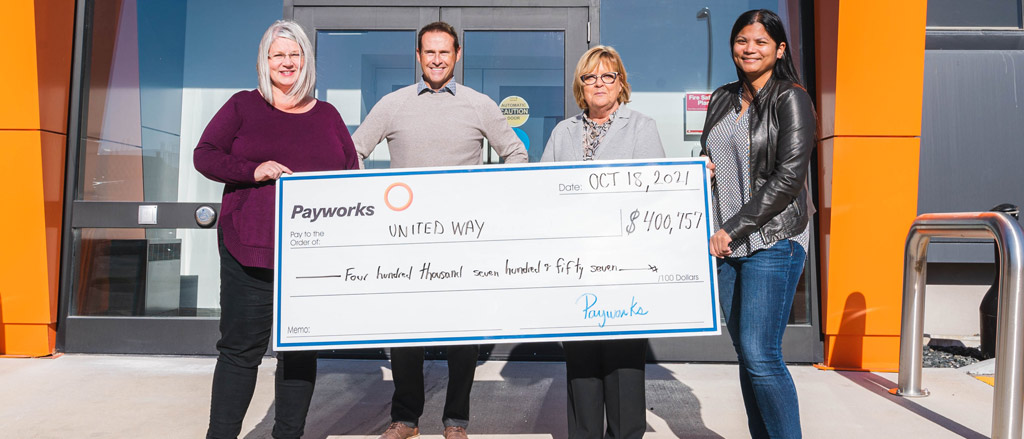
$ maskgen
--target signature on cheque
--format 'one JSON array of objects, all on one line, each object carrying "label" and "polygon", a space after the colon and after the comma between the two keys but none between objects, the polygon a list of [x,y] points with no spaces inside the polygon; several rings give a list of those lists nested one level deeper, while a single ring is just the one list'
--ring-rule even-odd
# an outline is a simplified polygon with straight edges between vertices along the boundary
[{"label": "signature on cheque", "polygon": [[629,307],[615,308],[598,308],[598,296],[593,293],[586,293],[579,296],[575,301],[578,306],[582,301],[583,320],[595,320],[599,321],[598,326],[603,328],[608,320],[612,320],[647,315],[649,311],[637,302],[635,296],[631,297],[631,302]]}]

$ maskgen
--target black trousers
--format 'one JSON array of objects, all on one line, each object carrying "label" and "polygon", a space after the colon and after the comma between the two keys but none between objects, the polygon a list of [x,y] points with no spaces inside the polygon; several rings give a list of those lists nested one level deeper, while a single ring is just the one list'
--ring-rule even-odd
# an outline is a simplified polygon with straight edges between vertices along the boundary
[{"label": "black trousers", "polygon": [[[425,401],[424,379],[423,375],[424,347],[391,347],[391,360],[392,372],[395,389],[392,399],[391,417],[393,422],[402,422],[412,426],[418,426],[418,421],[423,412]],[[448,384],[442,420],[444,427],[455,426],[467,427],[469,421],[470,397],[479,350],[478,345],[447,346],[447,358],[449,370]]]},{"label": "black trousers", "polygon": [[[566,360],[568,395],[567,411],[568,417],[568,439],[640,439],[646,430],[645,367],[647,339],[621,340],[580,341],[563,343]],[[603,427],[607,415],[607,430]]]},{"label": "black trousers", "polygon": [[[236,438],[240,432],[242,423],[255,389],[258,369],[270,340],[273,315],[273,270],[242,266],[220,243],[221,274],[221,310],[220,327],[221,337],[217,344],[219,355],[214,372],[209,425],[207,438]],[[275,423],[272,434],[274,438],[299,438],[303,434],[305,421],[314,387],[317,367],[317,351],[302,351],[277,353],[278,362],[275,379]]]}]

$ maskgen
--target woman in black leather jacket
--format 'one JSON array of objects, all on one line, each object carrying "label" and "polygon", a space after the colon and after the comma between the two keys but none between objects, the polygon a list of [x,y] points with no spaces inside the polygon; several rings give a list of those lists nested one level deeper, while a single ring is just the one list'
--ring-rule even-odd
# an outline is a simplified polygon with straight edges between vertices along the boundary
[{"label": "woman in black leather jacket", "polygon": [[799,83],[782,22],[775,13],[764,9],[745,12],[736,20],[731,33],[732,54],[739,80],[721,87],[713,93],[701,140],[702,152],[716,164],[713,185],[716,231],[709,241],[710,253],[717,257],[720,299],[740,365],[740,380],[751,436],[755,438],[797,438],[801,436],[797,395],[792,379],[782,359],[781,344],[798,282],[803,269],[809,233],[806,182],[810,155],[816,141],[816,121],[811,98]]}]

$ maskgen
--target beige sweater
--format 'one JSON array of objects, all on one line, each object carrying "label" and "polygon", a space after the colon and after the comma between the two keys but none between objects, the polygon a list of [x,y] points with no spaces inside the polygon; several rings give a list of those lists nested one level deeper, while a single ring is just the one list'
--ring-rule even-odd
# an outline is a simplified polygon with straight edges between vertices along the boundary
[{"label": "beige sweater", "polygon": [[416,94],[418,87],[414,84],[386,95],[372,109],[353,136],[356,149],[361,159],[365,159],[382,140],[387,139],[392,168],[477,165],[482,164],[482,142],[485,137],[491,146],[508,163],[524,163],[529,161],[524,145],[509,126],[497,106],[489,97],[461,84],[457,84],[455,96],[448,92]]}]

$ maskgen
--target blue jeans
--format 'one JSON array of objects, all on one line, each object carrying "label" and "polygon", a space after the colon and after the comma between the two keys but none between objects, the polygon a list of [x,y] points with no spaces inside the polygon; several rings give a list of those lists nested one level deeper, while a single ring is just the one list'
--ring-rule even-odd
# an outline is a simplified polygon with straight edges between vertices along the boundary
[{"label": "blue jeans", "polygon": [[799,243],[786,239],[746,257],[718,259],[718,275],[721,303],[731,338],[738,356],[740,383],[752,438],[801,438],[797,393],[790,374],[783,361],[781,344],[794,298],[796,287],[802,271],[806,253]]}]

